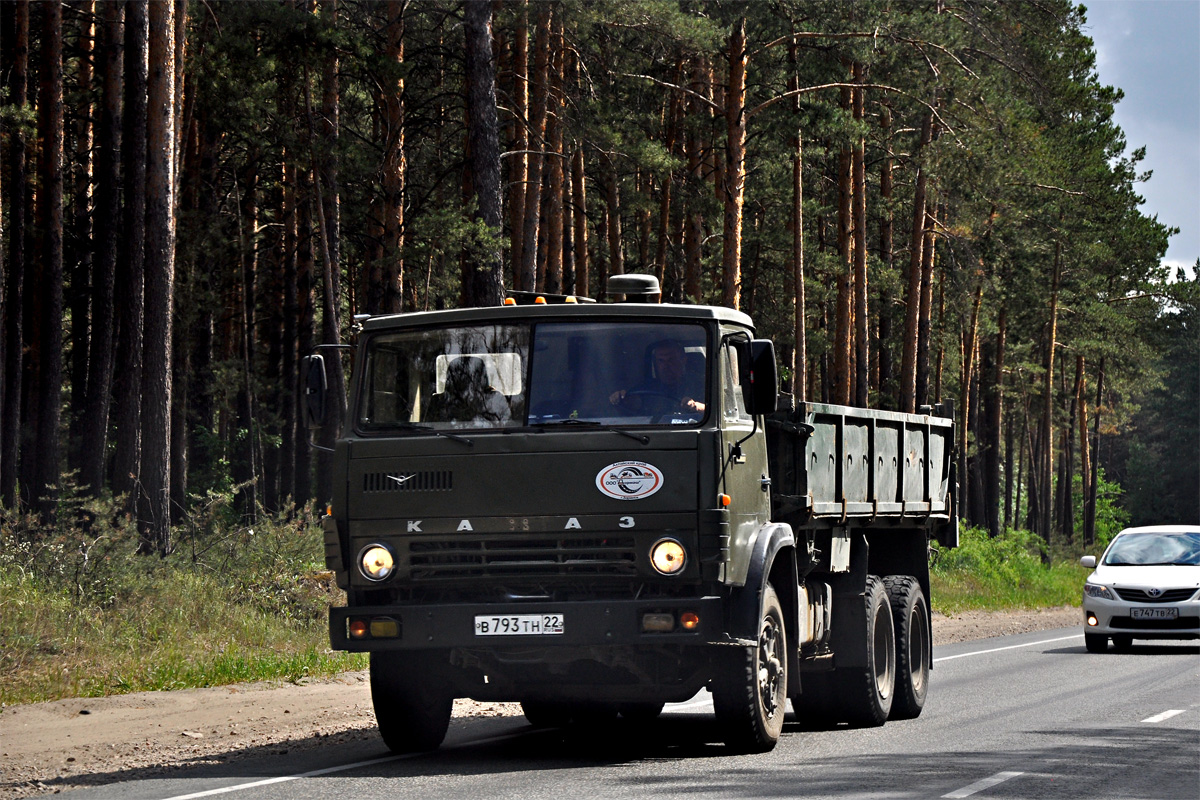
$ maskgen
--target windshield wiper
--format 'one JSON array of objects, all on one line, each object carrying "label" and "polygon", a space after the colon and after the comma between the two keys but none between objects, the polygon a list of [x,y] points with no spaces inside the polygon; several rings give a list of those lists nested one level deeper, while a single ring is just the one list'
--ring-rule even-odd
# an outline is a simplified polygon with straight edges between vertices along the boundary
[{"label": "windshield wiper", "polygon": [[409,422],[403,422],[394,426],[403,432],[428,433],[453,440],[467,445],[473,448],[474,444],[472,440],[460,435],[437,429],[429,425]]},{"label": "windshield wiper", "polygon": [[565,419],[534,423],[530,427],[542,429],[559,426],[563,427],[578,426],[612,431],[637,441],[644,445],[649,443],[649,437],[596,421],[575,419]]}]

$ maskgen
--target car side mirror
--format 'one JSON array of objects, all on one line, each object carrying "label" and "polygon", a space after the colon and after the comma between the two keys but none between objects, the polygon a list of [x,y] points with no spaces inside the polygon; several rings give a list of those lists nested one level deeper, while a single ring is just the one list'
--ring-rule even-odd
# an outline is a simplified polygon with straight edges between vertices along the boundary
[{"label": "car side mirror", "polygon": [[303,362],[305,412],[310,427],[319,427],[325,423],[326,415],[326,402],[327,380],[324,358],[321,354],[317,353],[305,357]]},{"label": "car side mirror", "polygon": [[1080,558],[1080,563],[1084,568],[1094,569],[1097,564],[1097,560],[1095,556],[1087,555]]}]

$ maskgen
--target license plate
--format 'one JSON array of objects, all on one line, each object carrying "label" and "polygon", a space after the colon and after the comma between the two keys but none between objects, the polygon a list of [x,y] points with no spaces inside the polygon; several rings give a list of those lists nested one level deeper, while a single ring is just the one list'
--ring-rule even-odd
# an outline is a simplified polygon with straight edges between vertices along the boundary
[{"label": "license plate", "polygon": [[564,618],[562,614],[549,613],[541,614],[479,615],[474,619],[475,633],[478,636],[533,635],[562,635],[564,631]]},{"label": "license plate", "polygon": [[1130,612],[1131,619],[1162,619],[1166,620],[1177,619],[1179,611],[1178,608],[1171,607],[1169,608],[1132,608]]}]

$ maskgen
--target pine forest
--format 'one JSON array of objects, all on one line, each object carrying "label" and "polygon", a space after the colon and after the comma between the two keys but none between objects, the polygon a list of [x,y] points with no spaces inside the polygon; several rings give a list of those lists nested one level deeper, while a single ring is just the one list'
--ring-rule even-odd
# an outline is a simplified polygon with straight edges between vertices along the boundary
[{"label": "pine forest", "polygon": [[746,311],[775,343],[785,390],[808,401],[907,411],[950,400],[956,409],[960,516],[994,536],[1011,527],[1029,530],[1051,543],[1093,542],[1100,513],[1134,523],[1195,521],[1200,490],[1200,268],[1171,270],[1162,264],[1172,230],[1141,209],[1142,151],[1112,120],[1122,92],[1099,81],[1084,8],[1068,2],[759,0],[581,0],[577,2],[385,0],[112,0],[7,0],[0,5],[0,288],[0,513],[55,517],[65,495],[110,498],[137,523],[142,553],[169,553],[174,530],[207,496],[228,494],[243,521],[327,502],[331,432],[314,441],[301,412],[300,362],[316,345],[353,342],[355,315],[500,304],[507,290],[602,296],[608,275],[656,274],[667,302],[716,304]]}]

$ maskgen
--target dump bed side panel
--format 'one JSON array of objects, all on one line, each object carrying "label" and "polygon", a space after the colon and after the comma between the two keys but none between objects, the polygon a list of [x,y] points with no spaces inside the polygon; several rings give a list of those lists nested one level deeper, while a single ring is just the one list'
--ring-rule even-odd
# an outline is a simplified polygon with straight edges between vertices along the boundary
[{"label": "dump bed side panel", "polygon": [[953,500],[951,496],[953,420],[947,417],[807,403],[785,418],[778,416],[768,421],[773,485],[776,495],[776,512],[794,523],[824,526],[854,518],[859,526],[873,522],[914,526],[951,519]]}]

